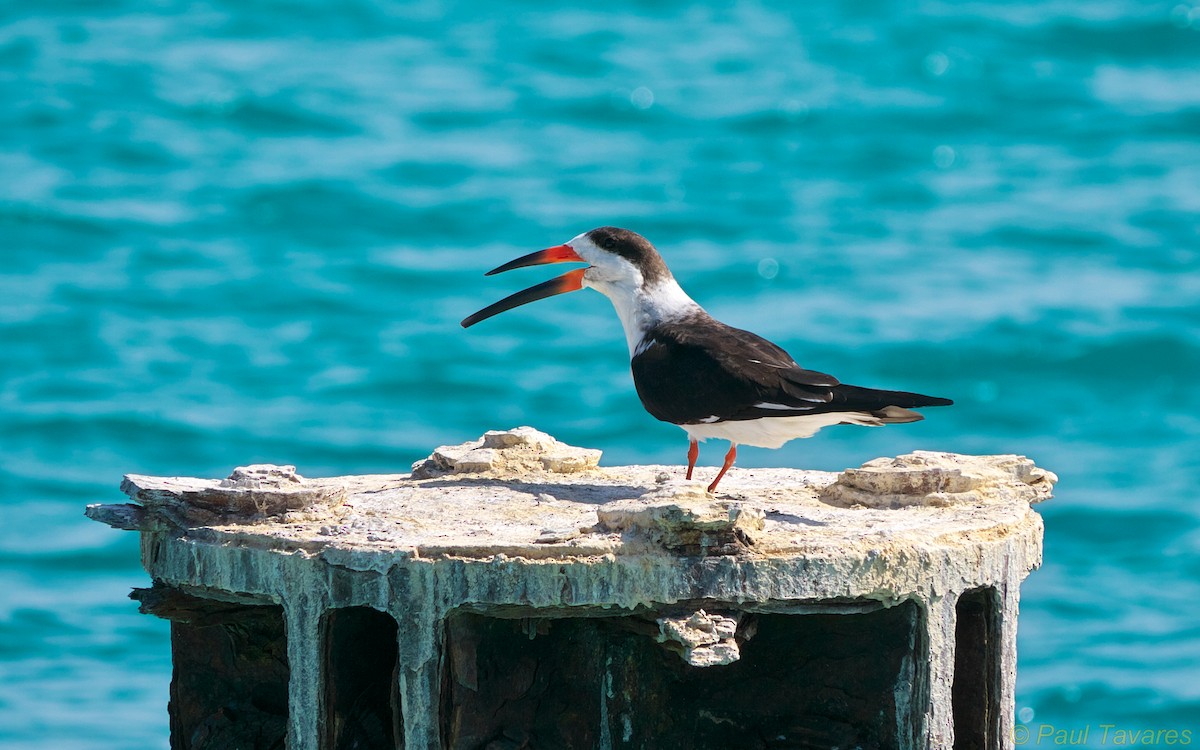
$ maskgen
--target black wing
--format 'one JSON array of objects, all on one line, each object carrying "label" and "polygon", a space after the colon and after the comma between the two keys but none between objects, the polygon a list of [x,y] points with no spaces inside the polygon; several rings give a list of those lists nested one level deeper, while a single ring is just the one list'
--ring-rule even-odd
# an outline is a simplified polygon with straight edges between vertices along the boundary
[{"label": "black wing", "polygon": [[636,388],[645,409],[657,419],[677,424],[741,420],[838,412],[874,412],[890,407],[909,407],[950,404],[948,400],[902,392],[875,390],[840,384],[835,377],[800,367],[785,350],[755,334],[728,326],[708,317],[659,325],[649,332],[630,363]]},{"label": "black wing", "polygon": [[[701,319],[662,324],[651,330],[631,363],[635,385],[645,408],[658,419],[678,424],[706,421],[755,418],[759,416],[812,413],[813,408],[833,400],[832,388],[840,383],[834,376],[801,368],[785,350],[755,334],[731,327],[706,316]],[[775,410],[758,408],[759,403],[777,404],[784,408]]]}]

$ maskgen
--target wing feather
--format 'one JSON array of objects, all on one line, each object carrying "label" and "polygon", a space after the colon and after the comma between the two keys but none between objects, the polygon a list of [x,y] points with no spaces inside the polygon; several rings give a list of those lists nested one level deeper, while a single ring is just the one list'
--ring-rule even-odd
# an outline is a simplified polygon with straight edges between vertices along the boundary
[{"label": "wing feather", "polygon": [[655,418],[680,425],[840,412],[881,413],[892,406],[899,409],[950,404],[949,400],[905,392],[878,390],[841,384],[834,376],[800,367],[784,349],[750,332],[736,329],[706,316],[701,320],[692,319],[659,325],[650,331],[630,362],[634,380],[642,404]]}]

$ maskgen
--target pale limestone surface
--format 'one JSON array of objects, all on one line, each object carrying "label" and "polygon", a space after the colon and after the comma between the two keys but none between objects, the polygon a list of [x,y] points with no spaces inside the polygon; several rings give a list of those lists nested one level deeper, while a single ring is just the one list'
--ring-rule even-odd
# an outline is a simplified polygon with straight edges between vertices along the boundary
[{"label": "pale limestone surface", "polygon": [[630,612],[696,606],[660,622],[664,639],[680,642],[697,665],[726,663],[737,658],[736,642],[721,635],[709,643],[688,644],[708,627],[715,636],[739,611],[794,612],[892,605],[913,599],[924,609],[930,655],[924,687],[897,699],[914,702],[914,747],[948,747],[952,734],[948,683],[953,670],[954,606],[960,593],[984,586],[996,588],[1002,603],[1001,722],[1011,727],[1015,665],[1015,625],[1020,582],[1041,560],[1042,522],[1029,505],[1046,498],[1056,478],[1023,457],[921,453],[875,461],[842,473],[781,469],[731,469],[715,498],[704,490],[706,480],[684,481],[682,466],[597,467],[600,452],[568,446],[529,427],[488,433],[476,441],[439,448],[410,474],[304,479],[289,467],[247,467],[224,481],[128,476],[122,488],[142,506],[89,506],[89,516],[118,527],[143,531],[143,563],[154,578],[195,593],[224,592],[283,605],[288,625],[293,707],[290,748],[313,748],[321,698],[317,686],[319,616],[333,606],[370,606],[393,614],[400,626],[405,733],[409,747],[437,747],[438,653],[444,619],[454,608]]},{"label": "pale limestone surface", "polygon": [[684,617],[662,617],[657,620],[660,630],[659,640],[663,642],[675,642],[684,646],[682,656],[687,663],[697,667],[723,666],[740,659],[740,652],[736,637],[740,617],[737,612],[732,616],[708,613],[701,609]]},{"label": "pale limestone surface", "polygon": [[519,427],[511,430],[486,432],[480,439],[455,446],[440,446],[428,458],[413,464],[412,478],[424,479],[447,474],[494,473],[508,475],[517,475],[541,470],[553,473],[574,473],[596,468],[602,451],[575,447],[561,442],[549,435],[529,427]]},{"label": "pale limestone surface", "polygon": [[847,469],[822,494],[822,499],[833,504],[882,508],[897,508],[914,505],[942,506],[1013,502],[1036,503],[1048,498],[1057,479],[1055,474],[1037,467],[1026,457],[1013,455],[971,456],[923,451],[894,458],[879,458],[868,462],[858,469]]}]

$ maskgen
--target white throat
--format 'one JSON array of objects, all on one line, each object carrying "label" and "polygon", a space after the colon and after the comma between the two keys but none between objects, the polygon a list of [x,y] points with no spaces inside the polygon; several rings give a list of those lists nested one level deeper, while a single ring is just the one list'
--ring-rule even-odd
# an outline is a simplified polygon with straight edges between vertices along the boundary
[{"label": "white throat", "polygon": [[644,288],[638,283],[624,279],[616,281],[589,283],[585,276],[584,286],[589,286],[606,295],[612,303],[623,327],[631,358],[640,352],[647,331],[662,322],[680,319],[703,310],[687,295],[673,278],[668,278],[649,288]]}]

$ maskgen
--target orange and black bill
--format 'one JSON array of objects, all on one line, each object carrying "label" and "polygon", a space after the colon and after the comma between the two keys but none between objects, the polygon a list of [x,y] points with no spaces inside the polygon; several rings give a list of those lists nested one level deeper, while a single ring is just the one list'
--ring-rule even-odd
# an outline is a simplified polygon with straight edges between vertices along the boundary
[{"label": "orange and black bill", "polygon": [[[576,269],[542,283],[516,293],[497,302],[465,318],[460,324],[465,328],[498,314],[522,305],[552,296],[581,289],[585,269]],[[569,245],[560,245],[536,252],[516,259],[489,271],[486,275],[491,275],[518,268],[536,265],[564,262],[585,262]]]},{"label": "orange and black bill", "polygon": [[485,275],[489,276],[518,268],[562,262],[586,262],[568,245],[564,244],[537,251],[513,260],[489,271]]}]

